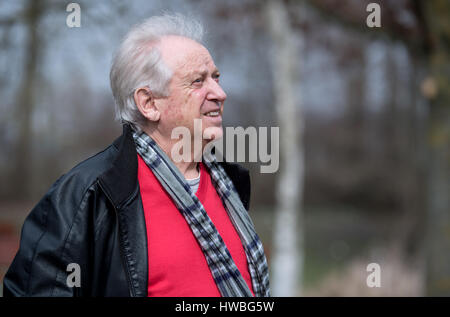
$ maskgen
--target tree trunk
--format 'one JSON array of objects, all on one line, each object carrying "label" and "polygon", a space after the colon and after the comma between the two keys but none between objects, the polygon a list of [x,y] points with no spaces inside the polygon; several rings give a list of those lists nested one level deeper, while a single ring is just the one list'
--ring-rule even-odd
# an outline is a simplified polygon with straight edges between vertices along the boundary
[{"label": "tree trunk", "polygon": [[428,171],[428,201],[427,280],[427,291],[428,295],[450,296],[450,290],[450,165],[450,33],[448,26],[448,18],[450,14],[450,2],[443,0],[430,0],[423,3],[426,25],[428,29],[432,43],[429,58],[430,77],[424,90],[430,99],[430,107],[428,127],[429,158]]},{"label": "tree trunk", "polygon": [[16,145],[14,168],[12,170],[11,184],[12,196],[23,198],[30,194],[31,188],[30,188],[32,173],[31,174],[32,160],[31,156],[32,134],[32,119],[35,102],[33,91],[35,86],[39,61],[39,54],[41,43],[41,37],[39,34],[40,30],[38,26],[40,18],[43,13],[43,5],[41,0],[28,0],[25,18],[25,22],[27,37],[27,41],[25,45],[24,68],[21,84],[19,86],[16,99],[16,108],[15,117],[17,121],[19,130]]},{"label": "tree trunk", "polygon": [[280,171],[276,191],[277,206],[275,213],[275,221],[272,266],[272,295],[277,296],[299,296],[301,289],[303,261],[303,240],[301,203],[303,190],[304,158],[303,148],[300,136],[303,129],[303,118],[299,108],[299,103],[294,93],[296,81],[295,71],[298,57],[293,41],[293,35],[285,2],[275,1],[267,1],[265,9],[268,27],[273,40],[274,47],[273,75],[275,98],[275,105],[280,132]]}]

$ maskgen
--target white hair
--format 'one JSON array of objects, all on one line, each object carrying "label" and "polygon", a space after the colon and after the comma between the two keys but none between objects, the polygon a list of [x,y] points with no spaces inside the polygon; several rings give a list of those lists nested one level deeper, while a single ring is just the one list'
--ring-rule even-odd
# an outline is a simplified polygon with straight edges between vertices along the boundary
[{"label": "white hair", "polygon": [[149,18],[142,23],[133,27],[125,36],[113,60],[110,72],[110,83],[115,102],[115,107],[116,119],[126,122],[138,127],[145,124],[146,118],[141,114],[136,105],[134,99],[134,91],[140,87],[148,86],[154,95],[162,97],[169,95],[168,86],[173,73],[171,69],[163,62],[160,52],[156,44],[165,36],[174,35],[189,38],[202,44],[203,34],[203,26],[197,21],[179,14],[171,15],[165,14],[161,16],[154,16]]}]

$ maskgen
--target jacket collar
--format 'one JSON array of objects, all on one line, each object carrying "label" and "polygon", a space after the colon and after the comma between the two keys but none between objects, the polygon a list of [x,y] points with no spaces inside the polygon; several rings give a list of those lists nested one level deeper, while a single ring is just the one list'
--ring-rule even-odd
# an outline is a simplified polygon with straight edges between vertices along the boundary
[{"label": "jacket collar", "polygon": [[114,141],[113,145],[117,150],[118,152],[112,164],[112,167],[99,177],[101,182],[104,186],[111,200],[116,208],[120,208],[125,202],[137,193],[138,185],[137,171],[138,169],[137,154],[134,142],[132,136],[132,127],[128,124],[123,124],[123,135]]}]

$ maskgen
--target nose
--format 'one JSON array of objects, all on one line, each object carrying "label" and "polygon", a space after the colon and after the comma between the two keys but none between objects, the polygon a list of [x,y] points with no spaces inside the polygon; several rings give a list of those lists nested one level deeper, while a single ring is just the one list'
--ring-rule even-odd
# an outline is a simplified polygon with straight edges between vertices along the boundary
[{"label": "nose", "polygon": [[227,96],[226,94],[220,85],[216,80],[210,79],[210,87],[209,92],[207,98],[212,101],[218,101],[221,105],[226,100]]}]

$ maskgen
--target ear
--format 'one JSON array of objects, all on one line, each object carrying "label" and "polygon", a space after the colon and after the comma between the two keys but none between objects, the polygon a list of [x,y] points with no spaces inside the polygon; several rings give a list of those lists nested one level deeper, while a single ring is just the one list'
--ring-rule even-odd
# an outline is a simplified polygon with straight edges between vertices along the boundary
[{"label": "ear", "polygon": [[152,93],[148,87],[142,87],[135,90],[134,95],[134,100],[137,107],[143,116],[149,120],[155,122],[159,121],[160,115],[159,111],[155,105],[155,99]]}]

